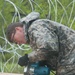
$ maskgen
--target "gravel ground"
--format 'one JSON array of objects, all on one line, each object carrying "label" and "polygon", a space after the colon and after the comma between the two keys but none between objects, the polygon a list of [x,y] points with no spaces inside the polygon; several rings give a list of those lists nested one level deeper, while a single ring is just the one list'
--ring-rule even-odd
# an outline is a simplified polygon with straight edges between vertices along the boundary
[{"label": "gravel ground", "polygon": [[22,75],[24,74],[20,74],[10,73],[0,73],[0,75]]}]

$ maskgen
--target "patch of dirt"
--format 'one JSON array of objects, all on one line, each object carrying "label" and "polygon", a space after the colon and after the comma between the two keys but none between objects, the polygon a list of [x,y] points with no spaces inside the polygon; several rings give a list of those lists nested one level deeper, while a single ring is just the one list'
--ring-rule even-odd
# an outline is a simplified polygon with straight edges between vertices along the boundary
[{"label": "patch of dirt", "polygon": [[21,74],[9,73],[0,73],[0,75],[23,75],[25,74]]}]

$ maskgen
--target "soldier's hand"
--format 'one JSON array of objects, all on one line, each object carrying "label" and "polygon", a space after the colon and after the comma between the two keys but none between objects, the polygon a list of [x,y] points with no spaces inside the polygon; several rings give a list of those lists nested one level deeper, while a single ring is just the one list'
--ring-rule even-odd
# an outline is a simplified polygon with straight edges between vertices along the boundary
[{"label": "soldier's hand", "polygon": [[19,58],[18,64],[21,66],[27,66],[29,61],[28,54],[25,54],[25,55]]}]

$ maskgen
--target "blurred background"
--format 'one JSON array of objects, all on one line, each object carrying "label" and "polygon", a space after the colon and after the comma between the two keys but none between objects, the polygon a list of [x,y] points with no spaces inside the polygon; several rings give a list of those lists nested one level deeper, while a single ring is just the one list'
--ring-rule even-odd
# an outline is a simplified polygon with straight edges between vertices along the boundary
[{"label": "blurred background", "polygon": [[0,0],[0,72],[16,73],[23,73],[23,67],[21,67],[17,64],[18,60],[18,58],[26,53],[28,53],[32,51],[29,45],[22,45],[20,46],[15,44],[11,44],[6,38],[5,34],[7,26],[11,23],[19,21],[20,18],[21,20],[21,18],[26,16],[28,14],[33,11],[39,12],[40,14],[40,18],[47,19],[49,19],[63,24],[73,29],[75,29],[75,0]]}]

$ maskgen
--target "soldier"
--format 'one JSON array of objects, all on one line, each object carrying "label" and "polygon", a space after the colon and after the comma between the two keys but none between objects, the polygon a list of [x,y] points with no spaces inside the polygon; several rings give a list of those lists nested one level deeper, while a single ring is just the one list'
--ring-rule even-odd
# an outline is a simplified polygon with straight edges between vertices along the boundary
[{"label": "soldier", "polygon": [[75,31],[66,26],[56,22],[46,19],[39,19],[39,13],[37,12],[31,12],[30,14],[20,20],[20,22],[13,23],[8,26],[6,34],[8,40],[13,43],[13,42],[19,44],[29,44],[31,47],[33,51],[31,53],[27,54],[23,55],[25,56],[20,57],[18,63],[20,66],[24,66],[28,64],[28,62],[32,62],[41,61],[46,61],[47,65],[53,70],[56,70],[57,75],[75,75]]}]

